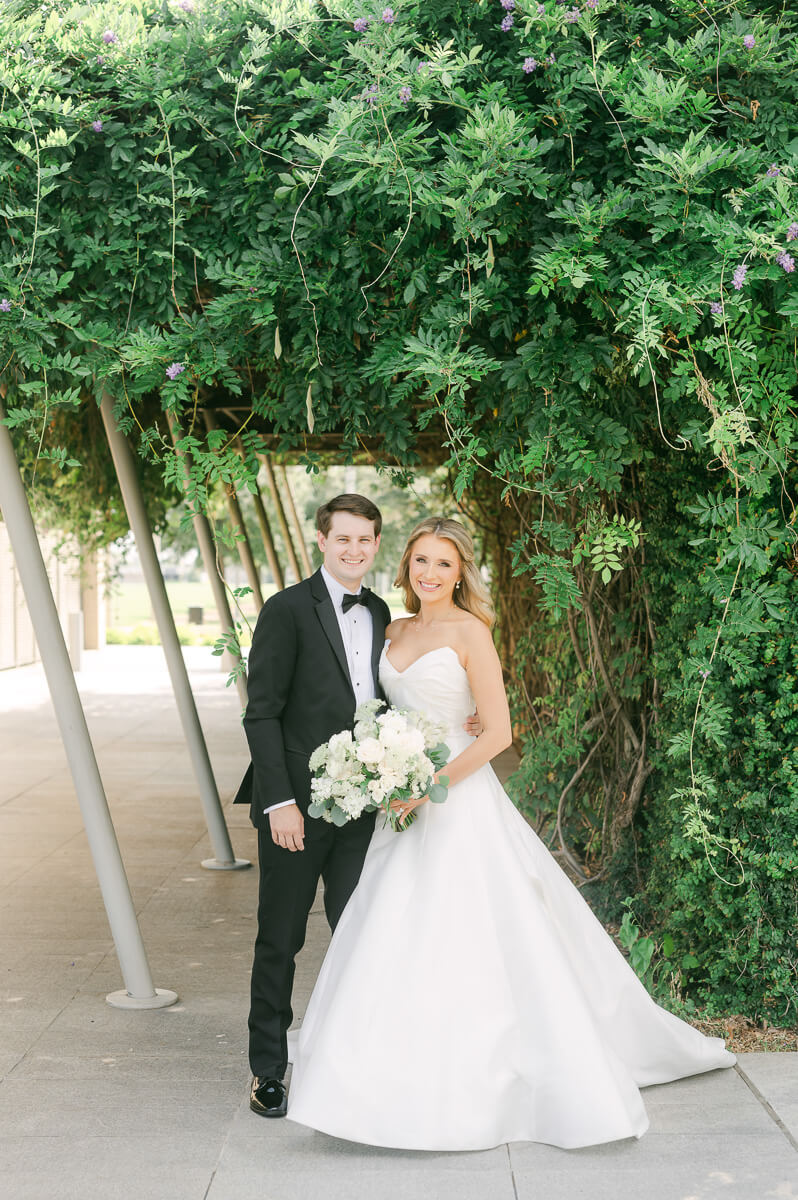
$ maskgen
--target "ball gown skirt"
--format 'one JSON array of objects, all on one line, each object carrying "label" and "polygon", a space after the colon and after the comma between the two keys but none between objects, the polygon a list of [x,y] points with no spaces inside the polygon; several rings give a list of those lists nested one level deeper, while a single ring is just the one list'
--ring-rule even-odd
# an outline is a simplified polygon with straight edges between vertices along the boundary
[{"label": "ball gown skirt", "polygon": [[[444,804],[423,804],[409,829],[396,834],[378,820],[359,883],[338,924],[305,1015],[295,1049],[288,1110],[290,1119],[340,1138],[379,1146],[425,1150],[476,1150],[525,1139],[571,1149],[641,1135],[649,1123],[639,1088],[734,1064],[721,1039],[706,1037],[656,1004],[579,893],[509,799],[489,765],[451,788]],[[456,652],[446,646],[424,655],[400,673],[382,652],[380,682],[393,705],[424,710],[446,724],[452,758],[471,741],[461,727],[475,705]]]}]

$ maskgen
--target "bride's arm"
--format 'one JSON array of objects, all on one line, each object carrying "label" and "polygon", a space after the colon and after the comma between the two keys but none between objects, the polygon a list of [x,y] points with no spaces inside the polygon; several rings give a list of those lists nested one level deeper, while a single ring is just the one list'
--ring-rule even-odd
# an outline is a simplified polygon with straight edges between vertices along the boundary
[{"label": "bride's arm", "polygon": [[482,724],[482,732],[473,743],[453,759],[438,773],[448,778],[450,786],[459,783],[507,748],[512,742],[511,720],[503,680],[500,662],[489,629],[480,621],[468,630],[465,668]]}]

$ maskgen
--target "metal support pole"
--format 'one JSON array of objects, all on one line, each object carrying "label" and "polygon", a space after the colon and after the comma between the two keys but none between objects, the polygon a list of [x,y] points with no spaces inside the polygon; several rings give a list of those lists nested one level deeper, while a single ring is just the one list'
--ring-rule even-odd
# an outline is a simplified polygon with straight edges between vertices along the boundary
[{"label": "metal support pole", "polygon": [[301,570],[297,558],[273,468],[270,460],[266,455],[261,456],[265,467],[270,493],[272,497],[289,560],[297,581],[301,581],[302,577]]},{"label": "metal support pole", "polygon": [[256,490],[253,494],[253,499],[262,539],[270,569],[276,586],[278,590],[283,590],[285,586],[283,570],[278,558],[267,513],[266,512],[259,486],[256,483]]},{"label": "metal support pole", "polygon": [[[193,521],[195,533],[205,568],[213,591],[222,632],[234,631],[235,625],[225,587],[217,566],[216,551],[210,524],[204,513],[194,512]],[[180,426],[173,414],[168,412],[167,417],[173,442],[177,453],[183,464],[185,475],[189,478],[190,470],[189,455],[177,446],[181,436]],[[245,673],[239,673],[236,678],[236,685],[242,708],[247,706],[247,687]],[[234,662],[241,663],[242,659],[231,652]]]},{"label": "metal support pole", "polygon": [[[33,625],[79,803],[98,880],[126,989],[108,994],[107,1001],[114,1006],[129,1008],[162,1008],[177,1002],[176,992],[154,987],[125,871],[60,623],[8,428],[0,423],[0,504]],[[0,422],[5,419],[5,409],[0,398]]]},{"label": "metal support pole", "polygon": [[293,525],[296,533],[299,552],[305,577],[309,577],[313,571],[301,523],[299,519],[285,465],[280,465],[279,472]]},{"label": "metal support pole", "polygon": [[[240,505],[236,494],[231,485],[226,485],[226,501],[240,559],[245,571],[258,611],[262,608],[264,601],[258,572]],[[212,413],[207,410],[203,410],[206,427],[209,432],[219,427]]]},{"label": "metal support pole", "polygon": [[211,844],[215,857],[201,862],[206,869],[240,869],[252,865],[248,860],[236,859],[231,843],[196,706],[155,547],[132,451],[126,439],[118,429],[113,413],[113,400],[108,392],[103,391],[101,413],[118,481],[145,578],[194,772]]},{"label": "metal support pole", "polygon": [[[268,563],[277,590],[283,590],[285,586],[283,571],[277,554],[269,520],[265,508],[259,486],[256,481],[253,500],[262,540]],[[240,454],[244,456],[244,449],[239,437],[236,444]]]}]

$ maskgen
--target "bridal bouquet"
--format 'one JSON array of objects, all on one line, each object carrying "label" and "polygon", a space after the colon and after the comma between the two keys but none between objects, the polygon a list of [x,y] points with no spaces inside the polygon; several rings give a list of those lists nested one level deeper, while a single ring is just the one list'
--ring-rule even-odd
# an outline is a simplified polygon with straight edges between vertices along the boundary
[{"label": "bridal bouquet", "polygon": [[367,812],[382,808],[393,830],[404,830],[414,819],[413,812],[401,823],[389,804],[395,799],[409,800],[428,795],[432,802],[443,802],[447,796],[446,779],[436,784],[432,776],[448,761],[450,750],[443,742],[444,728],[416,710],[385,708],[383,700],[369,700],[356,709],[354,730],[337,733],[313,752],[308,763],[312,773],[310,815],[341,826]]}]

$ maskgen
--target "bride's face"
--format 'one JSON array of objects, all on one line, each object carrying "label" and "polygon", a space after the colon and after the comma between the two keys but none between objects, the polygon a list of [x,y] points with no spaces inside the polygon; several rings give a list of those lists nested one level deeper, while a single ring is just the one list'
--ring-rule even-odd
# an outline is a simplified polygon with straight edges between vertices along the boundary
[{"label": "bride's face", "polygon": [[452,541],[429,534],[424,534],[417,539],[412,548],[409,563],[409,573],[410,583],[414,593],[423,601],[446,602],[452,599],[455,587],[461,576],[461,566],[458,552]]}]

